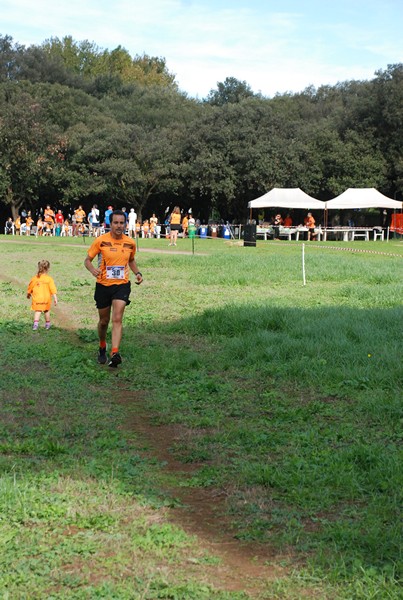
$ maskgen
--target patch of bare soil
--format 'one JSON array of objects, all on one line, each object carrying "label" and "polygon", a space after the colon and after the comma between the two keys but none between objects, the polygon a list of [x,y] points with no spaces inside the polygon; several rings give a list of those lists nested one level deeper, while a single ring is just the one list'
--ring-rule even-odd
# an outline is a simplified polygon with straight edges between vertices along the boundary
[{"label": "patch of bare soil", "polygon": [[[255,543],[245,543],[236,539],[229,519],[226,515],[226,494],[224,490],[209,488],[171,486],[165,489],[171,496],[179,501],[180,505],[168,510],[168,520],[181,527],[189,534],[197,537],[200,544],[208,553],[220,558],[220,564],[206,566],[205,573],[216,588],[231,591],[243,591],[249,594],[251,598],[257,598],[268,582],[286,575],[286,570],[279,565],[281,558],[275,550],[266,545]],[[175,425],[157,425],[152,422],[152,416],[145,410],[143,402],[144,393],[120,389],[118,401],[130,407],[130,420],[126,426],[150,447],[149,455],[164,463],[166,472],[179,478],[184,475],[190,475],[197,470],[200,465],[182,463],[175,458],[170,450],[183,434],[183,428]]]}]

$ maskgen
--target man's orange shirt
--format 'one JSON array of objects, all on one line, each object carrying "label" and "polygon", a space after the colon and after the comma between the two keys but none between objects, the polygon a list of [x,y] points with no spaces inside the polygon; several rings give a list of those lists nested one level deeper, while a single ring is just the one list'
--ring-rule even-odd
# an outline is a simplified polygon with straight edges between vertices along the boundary
[{"label": "man's orange shirt", "polygon": [[98,254],[98,266],[101,270],[101,274],[97,277],[97,282],[107,286],[118,284],[128,283],[130,279],[128,263],[134,259],[136,251],[136,245],[133,239],[125,235],[118,239],[113,238],[109,232],[95,239],[88,251],[88,256],[92,261]]},{"label": "man's orange shirt", "polygon": [[45,209],[44,212],[44,220],[48,222],[53,222],[53,221],[55,214],[53,210],[51,209]]},{"label": "man's orange shirt", "polygon": [[74,213],[76,218],[76,222],[78,223],[82,223],[86,216],[86,214],[84,210],[82,209],[76,209]]}]

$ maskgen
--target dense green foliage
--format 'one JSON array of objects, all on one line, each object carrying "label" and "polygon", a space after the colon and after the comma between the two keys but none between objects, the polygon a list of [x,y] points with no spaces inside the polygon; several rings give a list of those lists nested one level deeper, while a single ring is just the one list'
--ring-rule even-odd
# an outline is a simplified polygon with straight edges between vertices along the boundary
[{"label": "dense green foliage", "polygon": [[132,58],[125,49],[103,50],[88,41],[76,42],[69,35],[62,39],[52,38],[39,46],[23,47],[4,35],[0,41],[0,200],[16,213],[22,206],[28,209],[36,208],[39,202],[69,207],[80,202],[86,207],[95,201],[102,207],[113,199],[115,205],[131,205],[141,214],[156,212],[161,218],[167,205],[179,204],[186,209],[192,206],[196,215],[205,221],[213,214],[225,219],[244,220],[247,202],[274,187],[298,187],[325,201],[350,187],[375,187],[390,197],[401,197],[403,190],[403,163],[401,145],[403,134],[403,64],[389,65],[386,70],[380,70],[371,81],[353,81],[267,98],[253,92],[248,84],[230,76],[202,101],[196,101],[181,92],[162,58],[143,55]]}]

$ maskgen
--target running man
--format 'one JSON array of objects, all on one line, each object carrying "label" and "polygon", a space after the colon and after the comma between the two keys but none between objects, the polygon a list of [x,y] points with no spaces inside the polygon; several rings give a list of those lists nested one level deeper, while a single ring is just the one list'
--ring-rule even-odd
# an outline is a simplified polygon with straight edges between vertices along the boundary
[{"label": "running man", "polygon": [[[131,289],[129,267],[136,277],[136,284],[140,284],[144,280],[138,268],[135,259],[136,245],[135,241],[124,234],[126,227],[126,215],[120,210],[116,210],[111,214],[110,223],[110,232],[104,234],[95,239],[88,251],[84,264],[88,271],[97,279],[94,297],[99,315],[98,329],[99,343],[98,363],[103,364],[108,363],[109,367],[116,368],[122,361],[119,351],[123,327],[122,323],[125,307],[130,304],[129,298]],[[107,356],[106,337],[112,311],[112,345],[109,362]],[[92,265],[92,261],[98,255],[98,269]]]}]

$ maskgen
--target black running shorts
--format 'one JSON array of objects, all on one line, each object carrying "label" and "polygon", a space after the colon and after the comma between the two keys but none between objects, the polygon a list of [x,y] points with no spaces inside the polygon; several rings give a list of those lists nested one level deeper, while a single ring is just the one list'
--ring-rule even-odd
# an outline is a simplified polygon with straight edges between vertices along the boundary
[{"label": "black running shorts", "polygon": [[131,283],[127,282],[129,283],[115,284],[109,286],[105,286],[97,282],[94,295],[94,299],[96,303],[96,308],[101,309],[106,308],[112,306],[112,301],[116,299],[125,301],[128,306],[130,303],[129,297],[131,292]]}]

